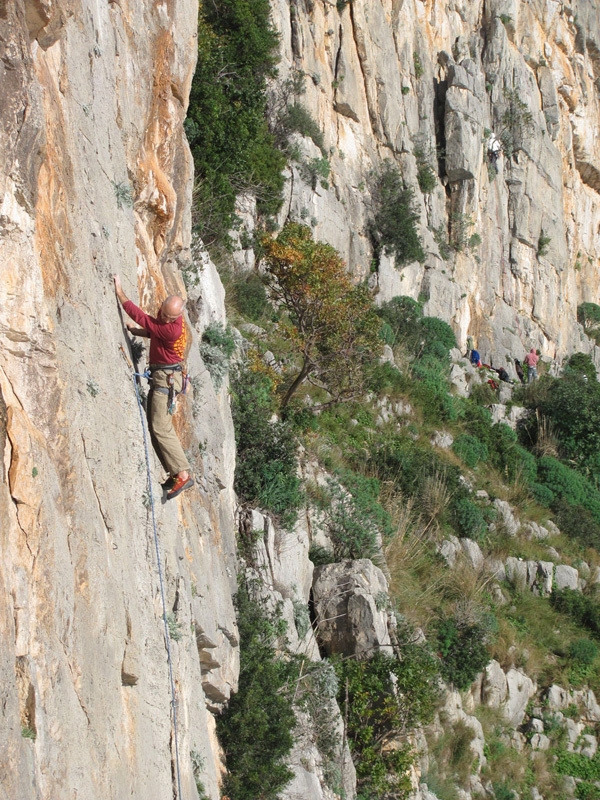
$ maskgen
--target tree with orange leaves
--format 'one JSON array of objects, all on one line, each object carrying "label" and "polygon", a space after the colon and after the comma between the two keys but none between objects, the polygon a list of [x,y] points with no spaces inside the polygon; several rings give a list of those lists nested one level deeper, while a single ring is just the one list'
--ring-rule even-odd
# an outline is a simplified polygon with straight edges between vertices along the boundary
[{"label": "tree with orange leaves", "polygon": [[287,317],[280,325],[280,331],[299,355],[299,369],[282,399],[282,407],[286,406],[296,391],[306,381],[327,391],[333,403],[356,398],[363,392],[365,366],[381,355],[383,344],[379,334],[381,321],[376,314],[368,288],[353,284],[341,258],[334,248],[322,242],[315,242],[308,227],[297,224],[288,224],[276,239],[264,238],[266,276],[272,299],[287,311]]}]

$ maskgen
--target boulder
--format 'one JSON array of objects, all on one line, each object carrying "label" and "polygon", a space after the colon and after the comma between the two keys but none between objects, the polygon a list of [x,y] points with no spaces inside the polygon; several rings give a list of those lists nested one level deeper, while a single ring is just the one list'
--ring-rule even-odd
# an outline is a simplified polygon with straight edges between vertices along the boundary
[{"label": "boulder", "polygon": [[437,548],[438,553],[442,556],[450,568],[454,567],[457,557],[462,549],[460,541],[456,536],[450,536],[449,538],[444,540]]},{"label": "boulder", "polygon": [[568,588],[576,591],[579,587],[579,578],[578,571],[574,568],[567,565],[556,565],[554,579],[557,590]]},{"label": "boulder", "polygon": [[453,437],[450,433],[443,431],[435,431],[430,441],[431,441],[432,446],[441,448],[442,449],[449,449],[452,445],[454,441]]},{"label": "boulder", "polygon": [[551,743],[549,737],[542,733],[537,733],[532,736],[531,741],[531,746],[533,750],[540,750],[544,751],[549,749]]},{"label": "boulder", "polygon": [[527,563],[518,558],[510,556],[506,560],[506,578],[513,587],[519,591],[524,591],[528,585],[528,570]]},{"label": "boulder", "polygon": [[515,729],[522,723],[527,705],[529,701],[534,695],[536,691],[536,686],[529,676],[517,669],[511,669],[506,674],[506,678],[508,690],[508,695],[504,705],[504,713],[506,718]]},{"label": "boulder", "polygon": [[319,641],[324,652],[329,656],[336,653],[360,655],[379,649],[391,649],[391,644],[388,629],[387,594],[388,588],[384,573],[368,559],[359,559],[316,567],[314,572],[313,591],[314,610]]},{"label": "boulder", "polygon": [[505,702],[508,692],[508,686],[506,676],[500,665],[497,661],[491,660],[485,669],[483,675],[481,698],[483,704],[491,708],[498,708]]},{"label": "boulder", "polygon": [[462,538],[460,542],[462,549],[468,561],[475,570],[480,570],[482,567],[484,562],[484,558],[481,550],[477,542],[468,538]]},{"label": "boulder", "polygon": [[515,536],[519,529],[519,523],[515,517],[512,508],[509,503],[500,499],[495,499],[493,504],[497,511],[498,517],[498,522],[504,529],[509,536]]}]

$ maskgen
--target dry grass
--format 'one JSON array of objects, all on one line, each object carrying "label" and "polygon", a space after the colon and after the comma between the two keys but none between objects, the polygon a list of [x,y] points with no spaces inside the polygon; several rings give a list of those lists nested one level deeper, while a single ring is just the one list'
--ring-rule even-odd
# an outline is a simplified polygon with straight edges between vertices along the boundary
[{"label": "dry grass", "polygon": [[[426,626],[433,613],[431,609],[439,595],[445,579],[446,568],[435,557],[429,534],[429,526],[414,509],[415,502],[413,498],[405,502],[397,494],[394,498],[386,497],[386,507],[392,517],[395,533],[385,550],[385,555],[389,570],[390,580],[390,592],[396,601],[400,610],[414,625]],[[421,579],[426,575],[427,580]]]},{"label": "dry grass", "polygon": [[539,410],[536,410],[537,428],[537,437],[534,451],[538,457],[558,457],[558,441],[552,420],[545,416],[540,414]]},{"label": "dry grass", "polygon": [[433,475],[427,477],[424,482],[422,490],[420,493],[420,507],[425,517],[431,525],[438,529],[440,518],[448,506],[453,495],[448,488],[445,477],[442,473],[436,471]]}]

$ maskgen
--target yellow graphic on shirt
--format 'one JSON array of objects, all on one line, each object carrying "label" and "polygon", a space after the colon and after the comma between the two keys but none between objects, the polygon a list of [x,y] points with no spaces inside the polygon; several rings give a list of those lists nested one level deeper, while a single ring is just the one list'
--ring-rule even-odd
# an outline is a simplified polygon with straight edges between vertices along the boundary
[{"label": "yellow graphic on shirt", "polygon": [[185,356],[187,341],[185,324],[182,320],[182,331],[180,335],[177,340],[173,343],[172,348],[176,354],[179,360],[183,360]]}]

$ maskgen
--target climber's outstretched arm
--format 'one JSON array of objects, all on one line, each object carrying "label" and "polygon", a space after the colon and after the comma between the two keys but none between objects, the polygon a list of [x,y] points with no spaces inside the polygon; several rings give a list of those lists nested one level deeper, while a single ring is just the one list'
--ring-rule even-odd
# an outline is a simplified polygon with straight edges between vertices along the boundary
[{"label": "climber's outstretched arm", "polygon": [[121,281],[119,275],[113,275],[115,290],[119,302],[123,305],[129,300],[123,291]]}]

